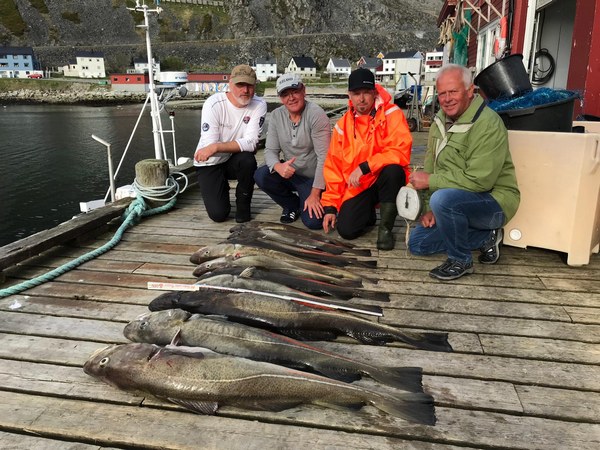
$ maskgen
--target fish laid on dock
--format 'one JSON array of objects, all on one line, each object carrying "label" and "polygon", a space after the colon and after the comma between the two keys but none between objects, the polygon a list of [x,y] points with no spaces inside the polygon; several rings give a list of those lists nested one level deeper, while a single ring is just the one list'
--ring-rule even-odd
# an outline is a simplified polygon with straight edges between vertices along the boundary
[{"label": "fish laid on dock", "polygon": [[232,233],[249,228],[253,228],[275,230],[282,230],[300,235],[309,237],[314,240],[318,240],[322,242],[342,247],[349,251],[358,250],[356,246],[352,243],[330,237],[330,236],[303,228],[301,229],[291,225],[274,222],[267,222],[254,220],[252,221],[239,224],[232,227],[229,231]]},{"label": "fish laid on dock", "polygon": [[288,337],[261,329],[229,321],[221,316],[207,316],[195,314],[179,309],[172,309],[147,313],[129,323],[124,329],[125,337],[134,342],[167,345],[173,343],[173,337],[176,336],[176,345],[196,347],[204,347],[219,353],[279,364],[298,369],[310,369],[323,375],[340,381],[349,382],[355,381],[365,375],[375,380],[396,388],[413,392],[422,392],[422,369],[417,367],[378,367],[315,347]]},{"label": "fish laid on dock", "polygon": [[353,385],[269,363],[215,353],[209,350],[191,347],[164,347],[143,343],[134,343],[109,346],[94,353],[83,366],[85,373],[128,392],[145,393],[173,402],[198,413],[213,414],[223,405],[255,410],[280,411],[303,404],[339,408],[358,409],[366,405],[371,405],[389,414],[415,423],[433,425],[436,420],[432,397],[424,393],[409,392],[385,395]]},{"label": "fish laid on dock", "polygon": [[346,335],[366,344],[381,345],[396,341],[403,342],[421,349],[437,351],[453,351],[447,339],[447,333],[424,333],[404,331],[394,327],[365,319],[349,313],[313,308],[285,300],[249,294],[215,292],[205,291],[193,292],[174,291],[162,294],[150,302],[149,307],[150,311],[180,308],[193,313],[223,315],[235,321],[272,329],[289,336],[304,340],[330,340],[342,335]]},{"label": "fish laid on dock", "polygon": [[[373,301],[386,302],[390,301],[389,293],[385,292],[351,287],[339,286],[322,281],[271,271],[250,266],[251,267],[234,267],[218,269],[208,272],[198,277],[197,281],[202,282],[215,276],[228,275],[238,278],[244,279],[253,280],[258,284],[264,284],[265,290],[274,285],[283,285],[295,290],[308,294],[323,297],[330,297],[347,300],[354,298],[360,298]],[[251,288],[257,290],[263,290],[255,288]]]},{"label": "fish laid on dock", "polygon": [[[198,250],[190,257],[190,261],[195,264],[199,264],[220,257],[231,256],[235,258],[239,258],[245,256],[256,256],[265,259],[271,259],[270,267],[284,265],[290,267],[301,268],[343,279],[348,279],[360,282],[364,279],[370,281],[375,281],[370,278],[363,275],[359,275],[346,268],[338,267],[331,265],[325,265],[310,261],[278,251],[247,245],[228,243],[223,243],[219,244],[206,246]],[[257,263],[252,266],[260,266]]]},{"label": "fish laid on dock", "polygon": [[337,286],[354,287],[362,287],[362,279],[357,275],[347,272],[346,274],[353,278],[342,278],[345,274],[334,276],[318,271],[321,267],[312,263],[313,270],[283,261],[276,261],[266,256],[256,255],[240,256],[228,255],[205,261],[199,264],[193,271],[194,276],[199,277],[207,273],[220,270],[235,269],[244,269],[250,267],[254,267],[276,273],[329,283]]}]

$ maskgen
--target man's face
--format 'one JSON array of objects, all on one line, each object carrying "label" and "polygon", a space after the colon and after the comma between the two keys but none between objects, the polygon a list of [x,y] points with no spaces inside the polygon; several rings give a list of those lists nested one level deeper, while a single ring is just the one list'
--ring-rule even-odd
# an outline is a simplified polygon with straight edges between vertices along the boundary
[{"label": "man's face", "polygon": [[349,91],[349,97],[353,105],[356,112],[360,115],[366,115],[370,113],[375,103],[376,93],[375,89],[365,88],[361,88],[353,91]]},{"label": "man's face", "polygon": [[229,93],[231,94],[230,99],[236,107],[244,107],[248,105],[253,97],[255,92],[255,85],[250,84],[246,83],[229,83]]},{"label": "man's face", "polygon": [[287,109],[290,114],[300,114],[303,110],[305,106],[305,87],[303,86],[298,88],[290,88],[283,91],[279,96],[282,103]]},{"label": "man's face", "polygon": [[441,75],[436,82],[439,102],[441,107],[445,114],[453,120],[458,119],[466,110],[472,102],[474,95],[474,86],[471,84],[467,90],[463,80],[462,73],[458,70],[449,70]]}]

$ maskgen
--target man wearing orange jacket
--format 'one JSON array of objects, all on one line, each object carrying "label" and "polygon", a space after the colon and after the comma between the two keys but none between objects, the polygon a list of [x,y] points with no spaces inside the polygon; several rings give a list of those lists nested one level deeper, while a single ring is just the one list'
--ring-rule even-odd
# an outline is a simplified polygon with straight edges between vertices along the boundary
[{"label": "man wearing orange jacket", "polygon": [[392,230],[397,215],[396,198],[399,190],[408,180],[412,140],[404,114],[391,100],[391,95],[381,86],[375,83],[374,75],[370,70],[359,68],[351,73],[348,84],[349,98],[349,109],[335,125],[324,167],[325,188],[321,200],[324,210],[323,229],[328,232],[337,227],[338,232],[343,239],[354,239],[365,233],[376,221],[375,205],[380,204],[380,222],[378,231],[377,248],[381,250],[390,250],[394,248],[394,240]]}]

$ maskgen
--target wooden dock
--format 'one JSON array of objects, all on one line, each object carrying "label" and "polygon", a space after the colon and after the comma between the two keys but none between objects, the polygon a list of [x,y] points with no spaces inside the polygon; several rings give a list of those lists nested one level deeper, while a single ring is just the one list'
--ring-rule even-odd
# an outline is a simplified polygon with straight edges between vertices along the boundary
[{"label": "wooden dock", "polygon": [[[129,395],[92,378],[82,372],[82,365],[95,350],[113,343],[124,343],[123,326],[147,310],[148,303],[161,293],[146,289],[148,281],[194,283],[189,256],[200,247],[226,240],[233,220],[218,225],[206,217],[197,187],[180,195],[173,210],[146,218],[127,231],[116,248],[49,282],[0,300],[0,449],[86,449],[109,448],[161,449],[431,449],[454,448],[516,449],[599,449],[600,441],[600,255],[593,255],[589,265],[577,268],[567,266],[561,254],[546,250],[503,247],[500,261],[492,267],[475,263],[475,274],[444,284],[429,277],[427,272],[445,258],[409,256],[403,243],[405,227],[398,218],[396,224],[397,249],[379,253],[375,248],[376,229],[355,242],[373,251],[379,266],[371,272],[381,281],[374,287],[392,293],[380,321],[408,330],[447,331],[455,353],[428,352],[399,345],[367,346],[348,339],[315,344],[377,365],[422,367],[424,387],[435,398],[438,423],[434,426],[415,425],[366,407],[356,413],[316,407],[298,407],[278,413],[258,412],[225,407],[215,416],[200,416],[170,403]],[[42,274],[110,241],[115,225],[95,240],[71,241],[5,270],[4,288]],[[277,222],[281,210],[257,189],[253,204],[254,219]],[[371,381],[361,380],[361,385],[374,386]]]}]

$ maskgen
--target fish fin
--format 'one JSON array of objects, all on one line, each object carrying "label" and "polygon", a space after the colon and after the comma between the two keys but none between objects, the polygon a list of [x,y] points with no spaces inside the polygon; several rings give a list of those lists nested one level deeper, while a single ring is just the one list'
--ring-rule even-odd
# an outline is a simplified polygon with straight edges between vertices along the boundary
[{"label": "fish fin", "polygon": [[330,331],[326,331],[298,329],[280,329],[279,332],[289,337],[303,341],[305,340],[312,341],[330,341],[336,339],[338,335],[337,333]]},{"label": "fish fin", "polygon": [[180,345],[181,341],[181,328],[178,328],[177,331],[173,337],[170,344],[172,346],[176,346]]},{"label": "fish fin", "polygon": [[377,408],[393,416],[402,418],[410,422],[428,425],[435,425],[436,421],[434,402],[433,398],[429,395],[424,393],[407,393],[405,394],[389,395],[385,396],[379,395],[370,399],[370,403]]},{"label": "fish fin", "polygon": [[267,400],[241,401],[236,400],[235,405],[231,404],[234,406],[246,409],[257,410],[269,411],[274,412],[280,412],[284,410],[299,406],[302,402],[295,400],[276,399]]},{"label": "fish fin", "polygon": [[379,382],[393,387],[411,392],[423,392],[422,381],[422,367],[379,367],[373,366],[366,369],[361,368],[361,370],[371,378]]},{"label": "fish fin", "polygon": [[369,300],[375,301],[386,302],[390,302],[390,295],[388,292],[369,290],[365,290],[357,289],[352,292],[353,296]]},{"label": "fish fin", "polygon": [[200,414],[211,415],[215,414],[219,407],[218,402],[202,401],[197,401],[189,400],[174,398],[168,398],[168,400],[185,408]]},{"label": "fish fin", "polygon": [[255,267],[246,267],[245,269],[240,272],[238,276],[241,278],[253,278],[255,273],[256,269]]},{"label": "fish fin", "polygon": [[452,352],[453,350],[448,341],[448,333],[438,333],[428,332],[422,333],[402,332],[398,332],[397,335],[400,340],[421,349],[433,351]]},{"label": "fish fin", "polygon": [[345,251],[352,254],[359,256],[372,256],[372,254],[371,250],[367,249],[359,249],[356,248],[352,249],[346,249]]},{"label": "fish fin", "polygon": [[319,367],[313,369],[322,375],[332,379],[348,383],[351,383],[358,380],[362,378],[359,372],[351,372],[339,369],[332,368],[328,367]]},{"label": "fish fin", "polygon": [[360,267],[371,268],[376,268],[377,266],[377,260],[360,260],[352,258],[348,258],[349,264]]}]

